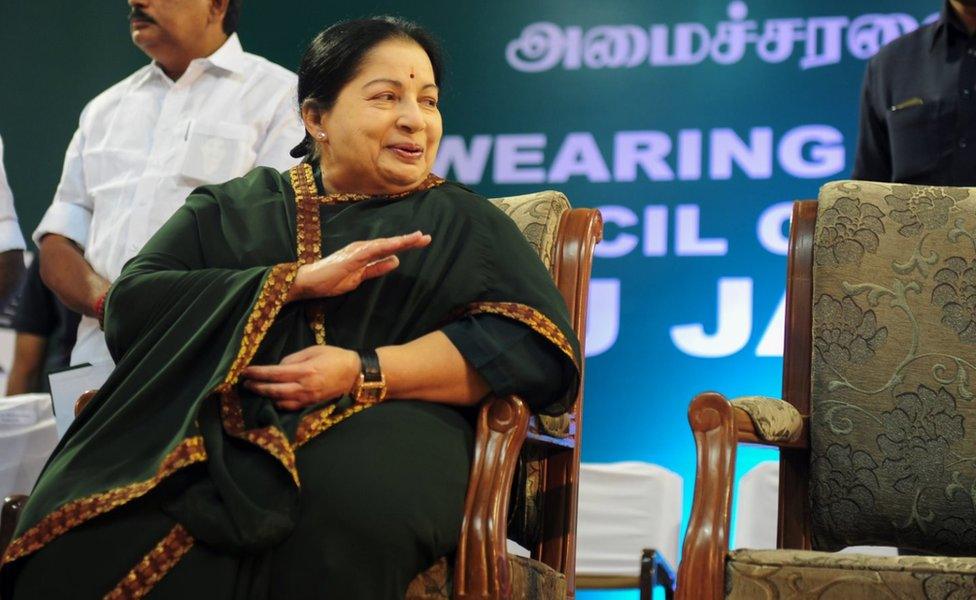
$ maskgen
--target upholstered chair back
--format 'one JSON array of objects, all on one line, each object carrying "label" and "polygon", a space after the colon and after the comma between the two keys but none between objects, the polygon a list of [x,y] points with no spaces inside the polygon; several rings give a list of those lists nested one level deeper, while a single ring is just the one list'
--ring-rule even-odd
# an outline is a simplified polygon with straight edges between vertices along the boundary
[{"label": "upholstered chair back", "polygon": [[557,191],[544,191],[535,193],[517,196],[495,198],[490,201],[510,217],[516,224],[531,246],[536,249],[542,261],[551,273],[554,262],[553,251],[561,216],[570,206],[566,196]]},{"label": "upholstered chair back", "polygon": [[814,549],[826,550],[863,544],[895,546],[946,555],[972,555],[976,548],[976,258],[976,188],[933,187],[846,181],[829,184],[821,190],[816,227],[813,276],[811,411],[810,420],[811,464],[810,487]]}]

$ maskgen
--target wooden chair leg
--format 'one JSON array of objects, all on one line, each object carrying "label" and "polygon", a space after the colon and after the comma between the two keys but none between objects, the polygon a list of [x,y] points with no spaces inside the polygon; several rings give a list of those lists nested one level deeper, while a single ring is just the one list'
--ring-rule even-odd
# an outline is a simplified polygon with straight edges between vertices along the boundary
[{"label": "wooden chair leg", "polygon": [[652,600],[654,587],[656,587],[656,574],[653,562],[653,550],[644,550],[641,557],[639,579],[639,588],[640,600]]}]

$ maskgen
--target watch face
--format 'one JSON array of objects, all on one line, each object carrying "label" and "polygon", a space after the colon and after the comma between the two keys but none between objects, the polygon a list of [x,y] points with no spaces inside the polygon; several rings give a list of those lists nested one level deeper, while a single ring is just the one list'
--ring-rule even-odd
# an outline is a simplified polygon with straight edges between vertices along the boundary
[{"label": "watch face", "polygon": [[356,401],[360,403],[374,403],[382,401],[386,395],[386,389],[385,378],[381,377],[378,381],[362,381],[359,386],[356,392]]}]

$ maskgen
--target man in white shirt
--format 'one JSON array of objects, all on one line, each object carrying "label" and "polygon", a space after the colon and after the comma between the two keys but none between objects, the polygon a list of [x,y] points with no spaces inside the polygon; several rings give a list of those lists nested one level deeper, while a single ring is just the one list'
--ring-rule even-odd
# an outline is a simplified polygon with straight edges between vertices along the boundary
[{"label": "man in white shirt", "polygon": [[235,32],[241,0],[129,0],[131,39],[154,61],[96,97],[86,106],[67,151],[62,177],[53,201],[33,236],[41,249],[41,277],[67,307],[83,315],[71,364],[111,362],[99,324],[105,294],[124,264],[181,205],[196,186],[235,178],[260,165],[284,170],[294,163],[288,151],[305,136],[297,110],[295,74],[262,58],[244,52]]},{"label": "man in white shirt", "polygon": [[25,241],[21,232],[14,206],[13,195],[7,180],[3,163],[3,142],[0,138],[0,305],[6,303],[15,291],[24,271],[23,251],[25,247]]}]

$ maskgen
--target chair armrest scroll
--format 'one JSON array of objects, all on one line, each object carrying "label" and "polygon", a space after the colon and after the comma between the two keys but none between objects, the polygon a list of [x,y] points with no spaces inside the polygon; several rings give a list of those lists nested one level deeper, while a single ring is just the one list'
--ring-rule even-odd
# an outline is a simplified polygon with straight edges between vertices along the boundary
[{"label": "chair armrest scroll", "polygon": [[506,547],[509,498],[514,474],[520,451],[528,429],[529,410],[526,404],[516,396],[492,397],[481,406],[477,424],[475,448],[454,572],[454,599],[511,598],[512,584]]},{"label": "chair armrest scroll", "polygon": [[84,392],[79,396],[75,403],[74,412],[75,418],[79,415],[95,396],[98,392],[98,389],[92,389]]},{"label": "chair armrest scroll", "polygon": [[745,396],[730,400],[734,410],[738,441],[765,444],[791,448],[808,448],[808,434],[805,417],[801,415],[798,410],[786,401],[762,396]]}]

